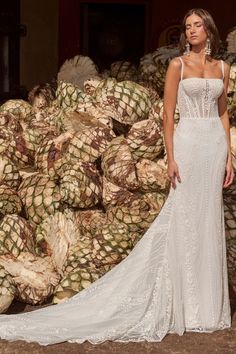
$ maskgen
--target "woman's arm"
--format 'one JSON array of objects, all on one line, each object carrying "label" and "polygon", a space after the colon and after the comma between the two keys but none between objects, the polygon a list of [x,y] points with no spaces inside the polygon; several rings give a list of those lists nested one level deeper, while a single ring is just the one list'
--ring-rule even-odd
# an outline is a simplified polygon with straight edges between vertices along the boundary
[{"label": "woman's arm", "polygon": [[174,122],[174,115],[176,107],[177,96],[177,92],[180,79],[180,75],[181,65],[180,60],[174,57],[170,62],[166,75],[165,79],[164,94],[164,104],[163,119],[163,123],[164,137],[167,155],[168,162],[174,161],[173,150],[173,144]]},{"label": "woman's arm", "polygon": [[227,63],[224,62],[224,73],[225,71],[224,80],[224,90],[218,101],[218,105],[219,113],[220,118],[226,133],[227,145],[228,152],[227,157],[226,171],[226,175],[223,187],[227,187],[232,183],[234,176],[234,172],[232,164],[231,145],[230,129],[230,125],[228,113],[227,108],[227,95],[229,79],[230,67]]},{"label": "woman's arm", "polygon": [[177,95],[178,87],[180,79],[181,63],[177,57],[171,60],[166,73],[164,91],[164,103],[163,120],[164,140],[166,149],[168,164],[168,175],[174,188],[176,187],[175,178],[176,176],[180,183],[181,181],[179,174],[178,167],[174,159],[173,146],[174,121],[174,115],[176,107]]}]

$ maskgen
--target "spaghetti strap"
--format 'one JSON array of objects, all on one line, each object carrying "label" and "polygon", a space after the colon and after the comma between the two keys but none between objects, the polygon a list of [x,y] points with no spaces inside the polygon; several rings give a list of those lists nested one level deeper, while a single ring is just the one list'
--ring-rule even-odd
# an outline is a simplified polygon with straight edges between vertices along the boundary
[{"label": "spaghetti strap", "polygon": [[181,64],[181,81],[183,79],[183,75],[184,65],[183,61],[181,57],[179,57]]},{"label": "spaghetti strap", "polygon": [[221,64],[222,74],[222,78],[224,81],[224,64],[223,60],[221,60]]}]

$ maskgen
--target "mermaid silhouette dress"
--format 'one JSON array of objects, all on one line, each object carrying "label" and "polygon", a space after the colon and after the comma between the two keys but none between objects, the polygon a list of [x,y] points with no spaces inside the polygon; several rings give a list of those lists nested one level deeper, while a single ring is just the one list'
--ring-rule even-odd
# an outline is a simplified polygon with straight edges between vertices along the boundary
[{"label": "mermaid silhouette dress", "polygon": [[222,62],[222,79],[190,77],[183,79],[184,64],[181,58],[182,66],[177,101],[180,113],[180,119],[174,133],[174,156],[178,165],[182,182],[177,184],[176,189],[171,187],[167,198],[160,212],[149,228],[127,257],[119,264],[88,287],[64,303],[39,309],[29,313],[0,316],[0,338],[10,340],[24,340],[28,342],[36,341],[42,345],[47,345],[65,341],[81,343],[87,340],[94,344],[110,340],[120,342],[138,341],[160,342],[169,332],[181,335],[186,331],[210,332],[231,327],[231,318],[228,289],[228,283],[222,190],[227,156],[227,145],[226,134],[219,116],[217,101],[223,90],[224,71]]}]

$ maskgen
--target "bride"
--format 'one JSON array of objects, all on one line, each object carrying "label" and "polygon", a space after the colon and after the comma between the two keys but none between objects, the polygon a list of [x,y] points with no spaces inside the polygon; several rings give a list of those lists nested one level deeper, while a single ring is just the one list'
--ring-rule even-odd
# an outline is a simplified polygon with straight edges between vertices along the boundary
[{"label": "bride", "polygon": [[[172,183],[168,197],[159,214],[129,255],[115,267],[88,287],[64,303],[44,308],[28,313],[0,316],[0,337],[9,340],[24,340],[28,342],[36,341],[42,345],[47,345],[65,341],[81,343],[87,340],[94,344],[110,340],[119,342],[160,341],[169,333],[176,333],[182,336],[185,331],[210,332],[230,327],[231,323],[226,258],[224,219],[222,189],[232,183],[234,175],[231,159],[229,121],[227,111],[226,95],[229,76],[229,66],[224,62],[213,59],[218,43],[218,31],[210,14],[202,9],[192,9],[185,15],[183,23],[183,32],[180,39],[181,56],[171,60],[166,76],[164,95],[164,135],[168,161],[168,177]],[[173,118],[177,102],[180,113],[180,120],[175,131]]]}]

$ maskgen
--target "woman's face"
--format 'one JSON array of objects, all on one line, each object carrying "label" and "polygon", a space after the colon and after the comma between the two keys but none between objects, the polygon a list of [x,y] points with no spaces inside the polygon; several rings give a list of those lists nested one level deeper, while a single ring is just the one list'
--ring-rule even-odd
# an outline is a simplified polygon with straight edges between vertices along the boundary
[{"label": "woman's face", "polygon": [[193,14],[188,17],[187,18],[185,24],[185,32],[187,41],[192,45],[206,44],[205,43],[207,38],[207,34],[205,30],[204,25],[202,18],[196,15],[197,14]]}]

